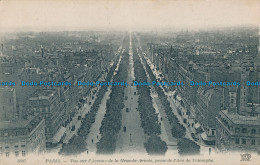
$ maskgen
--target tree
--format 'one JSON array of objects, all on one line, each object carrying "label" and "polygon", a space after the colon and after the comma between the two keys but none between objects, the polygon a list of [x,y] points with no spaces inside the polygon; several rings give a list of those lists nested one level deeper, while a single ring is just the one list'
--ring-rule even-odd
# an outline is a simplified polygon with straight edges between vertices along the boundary
[{"label": "tree", "polygon": [[148,142],[144,144],[145,147],[148,154],[151,155],[164,155],[166,152],[168,148],[166,142],[162,141],[162,140],[159,136],[155,135],[153,135],[149,137]]},{"label": "tree", "polygon": [[112,136],[105,135],[107,136],[103,136],[97,144],[97,154],[113,154],[116,148],[116,140],[115,136],[111,135]]},{"label": "tree", "polygon": [[177,146],[178,144],[178,153],[181,155],[195,155],[200,154],[200,146],[194,142],[186,138],[183,138],[179,140]]},{"label": "tree", "polygon": [[76,136],[74,135],[70,140],[68,144],[65,144],[63,145],[61,150],[60,150],[59,154],[66,155],[76,155],[81,153],[87,150],[86,146],[87,146],[86,142],[85,142],[84,138],[80,137],[81,136]]},{"label": "tree", "polygon": [[185,136],[186,130],[186,128],[178,122],[174,122],[172,125],[172,130],[171,128],[172,134],[172,136],[177,138],[181,138]]},{"label": "tree", "polygon": [[[112,153],[115,151],[116,147],[116,136],[120,130],[121,126],[122,117],[121,112],[124,107],[124,87],[122,86],[112,86],[112,90],[107,101],[106,106],[106,114],[105,114],[101,124],[100,131],[102,137],[98,143],[97,144],[97,153],[106,154]],[[114,82],[121,81],[126,81],[128,74],[126,65],[127,67],[129,64],[129,54],[125,53],[127,54],[123,54],[121,62],[118,69],[117,73],[113,78]]]}]

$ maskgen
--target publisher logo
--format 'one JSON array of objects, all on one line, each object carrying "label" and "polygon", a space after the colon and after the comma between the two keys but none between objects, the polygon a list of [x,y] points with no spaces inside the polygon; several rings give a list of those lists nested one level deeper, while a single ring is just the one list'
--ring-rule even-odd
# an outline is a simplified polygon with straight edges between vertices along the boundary
[{"label": "publisher logo", "polygon": [[240,154],[241,156],[241,160],[239,161],[251,161],[251,154]]}]

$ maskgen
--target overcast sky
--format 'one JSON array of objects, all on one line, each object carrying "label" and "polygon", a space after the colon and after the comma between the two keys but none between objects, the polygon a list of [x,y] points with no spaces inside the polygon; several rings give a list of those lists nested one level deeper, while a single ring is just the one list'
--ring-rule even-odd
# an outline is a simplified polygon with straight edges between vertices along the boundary
[{"label": "overcast sky", "polygon": [[260,0],[175,0],[167,1],[153,0],[133,1],[125,0],[121,1],[115,0],[89,0],[86,2],[79,0],[49,0],[45,1],[39,0],[30,1],[26,0],[0,0],[0,30],[4,31],[24,28],[26,29],[57,30],[59,29],[68,30],[104,28],[159,28],[181,27],[196,28],[211,26],[220,26],[243,25],[251,24],[255,25],[259,25],[260,19]]}]

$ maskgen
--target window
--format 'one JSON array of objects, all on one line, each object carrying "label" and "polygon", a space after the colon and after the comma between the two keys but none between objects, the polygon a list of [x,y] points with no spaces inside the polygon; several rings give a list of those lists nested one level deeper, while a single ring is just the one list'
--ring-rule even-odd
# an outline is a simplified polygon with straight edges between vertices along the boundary
[{"label": "window", "polygon": [[9,146],[5,146],[5,149],[9,149]]},{"label": "window", "polygon": [[252,129],[251,132],[252,134],[256,134],[256,129]]},{"label": "window", "polygon": [[24,143],[22,146],[21,144],[21,147],[25,147]]},{"label": "window", "polygon": [[23,157],[26,156],[26,152],[24,151],[22,151],[22,155]]},{"label": "window", "polygon": [[242,144],[246,144],[246,139],[242,139]]},{"label": "window", "polygon": [[15,145],[15,148],[18,148],[18,145]]},{"label": "window", "polygon": [[235,128],[235,133],[239,133],[240,132],[240,128]]},{"label": "window", "polygon": [[236,138],[235,141],[236,144],[239,144],[240,143],[240,139],[238,138]]},{"label": "window", "polygon": [[255,141],[254,138],[251,142],[251,145],[255,145]]},{"label": "window", "polygon": [[18,157],[19,155],[19,151],[15,151],[15,156]]},{"label": "window", "polygon": [[214,136],[215,135],[215,131],[212,131],[212,135]]},{"label": "window", "polygon": [[243,128],[242,131],[242,133],[247,133],[247,128]]},{"label": "window", "polygon": [[6,157],[9,157],[9,152],[6,152]]}]

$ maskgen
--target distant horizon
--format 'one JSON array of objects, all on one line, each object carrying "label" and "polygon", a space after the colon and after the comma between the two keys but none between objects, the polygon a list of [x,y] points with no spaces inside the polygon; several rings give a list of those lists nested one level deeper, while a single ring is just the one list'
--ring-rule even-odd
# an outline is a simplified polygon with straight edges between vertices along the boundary
[{"label": "distant horizon", "polygon": [[159,31],[167,32],[171,32],[190,31],[202,31],[219,30],[237,28],[256,28],[260,29],[260,26],[255,24],[249,24],[245,25],[241,24],[241,25],[218,26],[198,27],[165,27],[155,28],[151,27],[141,28],[110,28],[102,27],[90,28],[78,27],[66,28],[62,27],[48,28],[29,28],[27,27],[10,29],[2,31],[0,29],[0,34],[3,33],[27,33],[31,32],[35,33],[46,32],[79,32],[98,31],[106,31],[110,32],[117,31],[125,31],[140,32],[144,31],[151,32],[156,31],[161,32]]},{"label": "distant horizon", "polygon": [[153,29],[207,29],[223,27],[260,26],[260,1],[256,0],[246,1],[248,0],[199,0],[195,1],[189,0],[184,1],[176,0],[169,1],[143,0],[139,1],[133,0],[125,0],[121,1],[117,0],[101,0],[97,1],[91,0],[84,1],[80,0],[69,1],[69,0],[50,1],[50,0],[45,1],[41,0],[36,1],[28,0],[2,0],[0,3],[0,32],[39,31],[86,31],[96,29],[100,29],[105,31],[110,30],[121,30],[138,29],[142,30]]}]

